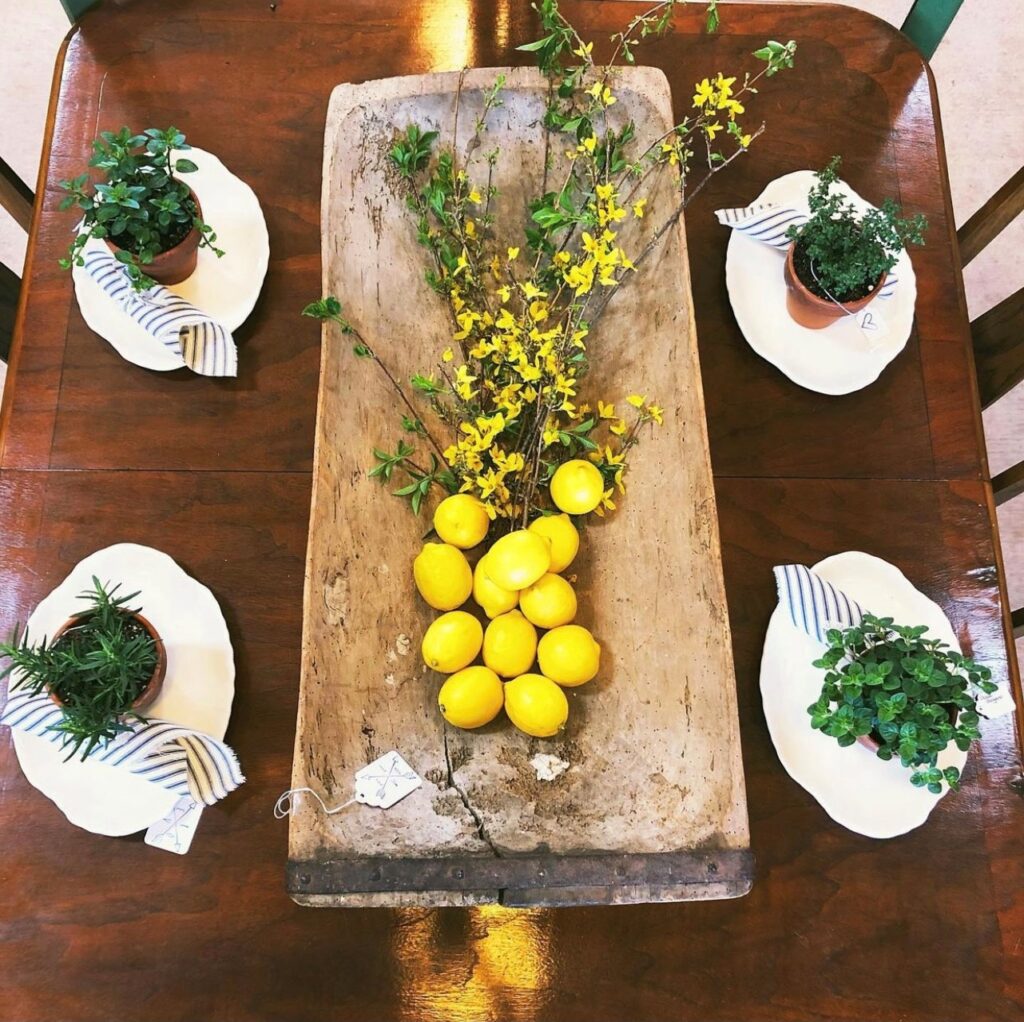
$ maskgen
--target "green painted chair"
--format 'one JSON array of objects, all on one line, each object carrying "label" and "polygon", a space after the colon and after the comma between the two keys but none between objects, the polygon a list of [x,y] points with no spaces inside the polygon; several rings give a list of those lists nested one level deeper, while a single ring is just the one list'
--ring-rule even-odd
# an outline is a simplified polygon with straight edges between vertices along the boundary
[{"label": "green painted chair", "polygon": [[930,60],[961,6],[964,0],[916,0],[900,29],[917,47],[926,58]]},{"label": "green painted chair", "polygon": [[73,22],[83,13],[98,2],[98,0],[60,0],[61,4],[65,11],[70,21]]}]

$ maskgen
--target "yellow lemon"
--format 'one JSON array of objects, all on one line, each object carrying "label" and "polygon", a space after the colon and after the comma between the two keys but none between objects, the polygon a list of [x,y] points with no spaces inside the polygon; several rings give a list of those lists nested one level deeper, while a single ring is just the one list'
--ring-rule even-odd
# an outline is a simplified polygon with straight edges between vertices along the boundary
[{"label": "yellow lemon", "polygon": [[483,666],[471,666],[452,675],[442,685],[438,697],[438,705],[444,719],[452,725],[466,729],[476,728],[488,723],[501,711],[504,701],[503,684],[493,671]]},{"label": "yellow lemon", "polygon": [[487,555],[478,561],[473,573],[473,596],[477,603],[484,611],[489,619],[514,609],[518,605],[520,593],[503,589],[490,579],[486,572]]},{"label": "yellow lemon", "polygon": [[528,735],[541,738],[555,736],[565,727],[569,710],[567,698],[559,686],[541,674],[527,673],[519,676],[505,684],[505,709],[513,724]]},{"label": "yellow lemon", "polygon": [[483,636],[483,655],[485,664],[499,675],[513,677],[528,671],[534,662],[537,646],[537,635],[534,627],[517,609],[493,618]]},{"label": "yellow lemon", "polygon": [[457,547],[443,543],[426,543],[414,561],[413,570],[416,586],[424,600],[433,608],[446,611],[459,607],[470,595],[473,584],[472,573],[465,555]]},{"label": "yellow lemon", "polygon": [[560,510],[569,514],[581,515],[593,511],[601,501],[605,489],[603,477],[597,467],[592,462],[576,459],[564,463],[556,470],[551,480],[549,488],[552,499]]},{"label": "yellow lemon", "polygon": [[542,516],[529,525],[529,530],[548,539],[551,546],[551,560],[549,571],[555,573],[561,573],[572,563],[579,549],[579,533],[567,514],[563,514]]},{"label": "yellow lemon", "polygon": [[543,674],[559,684],[570,687],[580,685],[592,679],[597,673],[599,668],[601,648],[587,629],[581,626],[570,624],[555,628],[545,634],[540,641],[538,648],[539,665]]},{"label": "yellow lemon", "polygon": [[453,611],[441,615],[431,623],[424,635],[421,646],[424,662],[431,668],[442,673],[453,673],[469,665],[479,653],[483,639],[483,629],[481,624],[473,615],[463,611]]},{"label": "yellow lemon", "polygon": [[551,546],[545,539],[536,533],[521,529],[501,537],[493,544],[487,554],[487,575],[494,583],[503,589],[517,591],[532,584],[549,570],[551,559]]},{"label": "yellow lemon", "polygon": [[442,501],[435,510],[433,518],[434,529],[443,541],[461,549],[469,549],[483,541],[490,526],[490,519],[482,502],[476,497],[466,492],[450,496]]},{"label": "yellow lemon", "polygon": [[550,629],[570,623],[575,617],[577,610],[577,599],[573,588],[568,581],[556,574],[549,573],[544,575],[533,585],[521,591],[520,596],[521,611],[530,622],[541,628]]}]

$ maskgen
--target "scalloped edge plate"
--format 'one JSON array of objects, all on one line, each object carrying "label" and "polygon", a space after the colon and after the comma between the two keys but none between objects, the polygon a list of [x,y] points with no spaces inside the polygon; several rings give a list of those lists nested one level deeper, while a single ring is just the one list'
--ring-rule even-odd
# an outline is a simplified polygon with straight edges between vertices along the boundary
[{"label": "scalloped edge plate", "polygon": [[[151,716],[180,723],[222,740],[226,731],[234,695],[235,668],[233,649],[224,616],[212,591],[188,575],[170,556],[152,548],[127,543],[107,547],[88,556],[40,603],[27,622],[31,636],[51,635],[72,614],[82,609],[78,594],[90,588],[93,574],[104,582],[122,582],[124,592],[140,591],[138,604],[164,640],[168,658],[167,675],[160,696],[147,712]],[[57,805],[72,824],[94,833],[116,837],[141,831],[166,815],[180,797],[132,774],[98,762],[64,761],[65,751],[49,739],[12,729],[13,743],[26,779]]]},{"label": "scalloped edge plate", "polygon": [[[200,199],[205,217],[217,233],[217,244],[226,254],[220,259],[207,248],[200,248],[196,272],[184,281],[168,288],[219,321],[229,332],[238,329],[250,315],[262,289],[269,262],[269,236],[260,203],[251,187],[229,171],[216,156],[197,147],[179,153],[193,160],[199,169],[187,177]],[[74,266],[73,275],[76,294],[85,324],[111,344],[124,359],[149,370],[168,371],[185,367],[184,361],[155,339],[105,294],[82,267]],[[109,251],[103,241],[91,238],[84,251]]]},{"label": "scalloped edge plate", "polygon": [[[844,317],[822,330],[810,330],[793,321],[786,310],[786,289],[784,278],[785,253],[747,237],[731,230],[726,257],[726,286],[737,324],[751,348],[800,386],[826,395],[841,395],[857,391],[876,381],[884,369],[905,347],[912,331],[917,283],[909,255],[903,250],[893,271],[900,279],[891,298],[877,299],[869,306],[881,319],[883,327],[870,341],[852,317]],[[807,210],[807,195],[815,179],[812,170],[789,173],[772,181],[753,203],[777,203]],[[872,207],[841,180],[836,186],[862,211]]]},{"label": "scalloped edge plate", "polygon": [[[806,789],[835,821],[850,830],[874,838],[892,838],[921,826],[948,790],[937,796],[909,784],[910,772],[897,761],[885,762],[859,744],[842,749],[833,739],[811,728],[807,709],[821,692],[822,670],[810,666],[821,654],[824,645],[794,626],[782,608],[777,606],[769,622],[761,663],[760,687],[769,734],[784,768],[796,782]],[[897,567],[873,555],[852,551],[830,556],[811,569],[877,615],[894,617],[898,623],[929,626],[929,634],[960,650],[959,642],[947,617],[938,605],[914,587]],[[968,755],[951,744],[938,758],[938,765],[963,767]]]}]

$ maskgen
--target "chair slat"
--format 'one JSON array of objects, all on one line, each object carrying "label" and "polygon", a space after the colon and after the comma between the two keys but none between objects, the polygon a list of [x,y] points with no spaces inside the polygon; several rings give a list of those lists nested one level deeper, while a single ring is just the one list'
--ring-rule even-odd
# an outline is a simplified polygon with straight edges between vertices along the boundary
[{"label": "chair slat", "polygon": [[0,263],[0,361],[7,362],[9,358],[11,340],[13,335],[14,325],[21,284],[20,278],[4,264]]},{"label": "chair slat", "polygon": [[964,0],[916,0],[901,27],[901,31],[910,38],[926,59],[930,60],[962,4]]},{"label": "chair slat", "polygon": [[992,477],[993,494],[996,505],[1000,505],[1008,501],[1024,491],[1024,460]]},{"label": "chair slat", "polygon": [[985,409],[1024,379],[1024,287],[973,321],[971,328],[981,405]]},{"label": "chair slat", "polygon": [[1012,622],[1014,639],[1024,637],[1024,607],[1012,612],[1011,618]]},{"label": "chair slat", "polygon": [[966,266],[979,253],[1019,214],[1024,210],[1024,168],[1022,166],[957,232],[962,266]]},{"label": "chair slat", "polygon": [[6,209],[20,226],[27,232],[30,228],[35,195],[6,162],[0,159],[0,207]]},{"label": "chair slat", "polygon": [[99,0],[60,0],[61,4],[65,11],[69,19],[72,23],[76,21],[80,15],[90,8],[96,5]]}]

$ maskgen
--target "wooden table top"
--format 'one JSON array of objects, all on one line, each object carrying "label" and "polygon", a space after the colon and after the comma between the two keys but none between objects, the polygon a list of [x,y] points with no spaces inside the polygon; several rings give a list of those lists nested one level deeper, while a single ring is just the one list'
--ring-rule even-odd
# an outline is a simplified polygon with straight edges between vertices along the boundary
[{"label": "wooden table top", "polygon": [[[836,6],[728,5],[719,36],[702,37],[698,10],[679,13],[675,34],[646,48],[643,59],[668,73],[681,117],[695,78],[736,67],[766,38],[799,40],[797,69],[768,82],[755,104],[769,128],[749,155],[714,180],[687,213],[687,231],[736,663],[756,881],[740,901],[560,910],[320,911],[297,908],[283,892],[287,830],[270,809],[290,780],[320,330],[297,312],[320,288],[319,196],[323,125],[330,88],[343,81],[524,61],[512,48],[537,36],[526,0],[185,0],[106,2],[74,32],[58,65],[0,450],[0,634],[24,617],[81,557],[106,544],[128,540],[160,547],[214,590],[225,611],[238,659],[237,696],[228,738],[240,755],[249,783],[204,817],[191,852],[182,858],[78,831],[21,775],[8,733],[0,734],[0,818],[4,896],[0,901],[0,1017],[6,1020],[83,1019],[430,1019],[1017,1020],[1024,1005],[1024,811],[1013,717],[990,722],[969,761],[962,793],[944,799],[921,830],[878,843],[843,830],[784,772],[769,741],[757,693],[760,647],[774,600],[771,565],[860,548],[892,561],[947,610],[963,643],[1004,678],[1008,672],[1003,591],[934,87],[920,58],[894,29],[866,14]],[[70,236],[56,182],[79,171],[99,129],[173,123],[254,186],[268,218],[272,257],[263,297],[239,337],[241,374],[231,381],[146,372],[124,362],[85,326],[57,258]],[[729,311],[723,272],[727,232],[712,221],[711,209],[748,202],[777,174],[821,164],[842,152],[846,180],[875,201],[890,194],[931,221],[927,247],[912,253],[918,280],[917,325],[906,349],[870,389],[841,399],[799,390],[746,346]],[[638,10],[627,2],[565,2],[585,36],[603,40]]]}]

